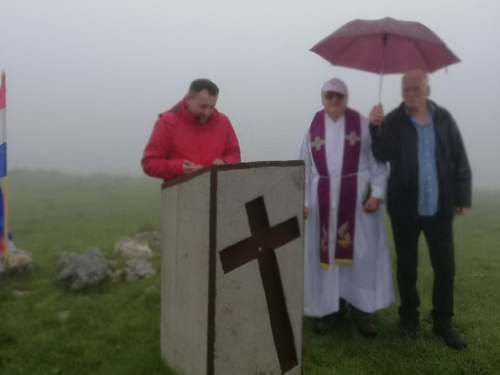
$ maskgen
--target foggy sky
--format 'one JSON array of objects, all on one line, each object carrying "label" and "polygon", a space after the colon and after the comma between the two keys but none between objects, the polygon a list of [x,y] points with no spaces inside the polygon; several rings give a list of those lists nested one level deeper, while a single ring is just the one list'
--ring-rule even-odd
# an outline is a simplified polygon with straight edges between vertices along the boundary
[{"label": "foggy sky", "polygon": [[[345,23],[355,19],[376,19],[386,17],[421,22],[441,37],[462,62],[436,72],[430,76],[431,98],[451,112],[460,127],[473,169],[475,186],[500,188],[500,146],[500,127],[496,111],[500,105],[500,45],[497,40],[500,33],[500,2],[496,0],[422,0],[418,1],[392,0],[364,1],[300,0],[0,0],[0,66],[7,74],[8,168],[53,169],[77,173],[103,173],[141,175],[140,158],[158,114],[170,108],[184,96],[191,81],[203,77],[213,80],[221,89],[217,108],[230,117],[240,142],[243,161],[295,159],[303,136],[315,112],[321,108],[320,89],[324,81],[336,76],[344,79],[350,90],[349,105],[366,115],[377,100],[379,75],[333,66],[309,50],[316,43]],[[400,75],[384,76],[382,102],[387,112],[400,103]]]}]

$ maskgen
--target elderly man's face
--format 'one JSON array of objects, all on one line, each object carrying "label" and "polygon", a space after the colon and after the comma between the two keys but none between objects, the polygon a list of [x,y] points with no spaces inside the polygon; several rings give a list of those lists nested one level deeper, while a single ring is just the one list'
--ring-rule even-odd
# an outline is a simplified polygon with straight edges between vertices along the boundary
[{"label": "elderly man's face", "polygon": [[409,75],[403,77],[402,82],[402,95],[403,99],[407,106],[411,111],[417,111],[425,108],[426,104],[427,97],[429,96],[429,87],[426,81],[424,76],[418,75]]},{"label": "elderly man's face", "polygon": [[324,107],[326,113],[334,120],[336,120],[343,115],[346,109],[347,105],[347,96],[343,94],[331,91],[327,91],[322,93],[322,103]]},{"label": "elderly man's face", "polygon": [[203,90],[193,95],[192,97],[188,95],[186,99],[187,108],[190,113],[194,115],[199,124],[204,124],[208,120],[212,113],[215,107],[217,102],[218,96],[213,96],[209,94],[207,90]]}]

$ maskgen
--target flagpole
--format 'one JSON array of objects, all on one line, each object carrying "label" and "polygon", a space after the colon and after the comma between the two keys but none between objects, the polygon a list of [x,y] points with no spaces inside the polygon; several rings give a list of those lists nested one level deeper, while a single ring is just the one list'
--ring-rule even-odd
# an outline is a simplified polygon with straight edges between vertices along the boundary
[{"label": "flagpole", "polygon": [[4,227],[3,239],[4,249],[4,260],[7,261],[9,253],[8,244],[8,212],[7,203],[8,201],[7,196],[8,198],[7,189],[7,177],[6,175],[3,179],[3,187],[4,195],[3,193],[4,203],[3,201]]}]

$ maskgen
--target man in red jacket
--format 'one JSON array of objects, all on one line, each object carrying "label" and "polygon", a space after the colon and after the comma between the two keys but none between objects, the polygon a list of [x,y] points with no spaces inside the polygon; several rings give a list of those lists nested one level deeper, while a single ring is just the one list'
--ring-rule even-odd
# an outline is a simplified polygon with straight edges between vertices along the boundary
[{"label": "man in red jacket", "polygon": [[159,116],[143,154],[142,165],[144,171],[147,175],[168,180],[183,176],[192,173],[205,166],[213,164],[235,163],[240,161],[240,150],[238,141],[229,119],[215,108],[218,97],[219,89],[214,83],[207,79],[197,79],[191,83],[188,93],[181,102]]}]

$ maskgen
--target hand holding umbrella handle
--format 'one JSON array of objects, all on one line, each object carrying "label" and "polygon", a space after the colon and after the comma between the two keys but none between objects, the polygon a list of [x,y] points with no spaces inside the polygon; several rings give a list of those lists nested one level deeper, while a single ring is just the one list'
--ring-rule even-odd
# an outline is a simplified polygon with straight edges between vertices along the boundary
[{"label": "hand holding umbrella handle", "polygon": [[371,125],[379,126],[382,122],[384,117],[383,105],[379,104],[375,106],[374,106],[370,112],[368,118]]}]

